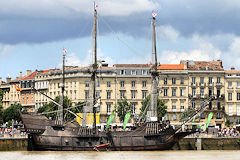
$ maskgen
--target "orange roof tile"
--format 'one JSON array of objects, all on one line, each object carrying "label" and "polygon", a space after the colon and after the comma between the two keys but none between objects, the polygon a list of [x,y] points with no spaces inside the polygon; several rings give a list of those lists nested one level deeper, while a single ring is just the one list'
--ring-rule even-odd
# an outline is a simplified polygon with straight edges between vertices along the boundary
[{"label": "orange roof tile", "polygon": [[161,65],[157,67],[157,69],[162,70],[184,70],[184,64],[161,64]]},{"label": "orange roof tile", "polygon": [[225,70],[225,73],[240,73],[240,70]]}]

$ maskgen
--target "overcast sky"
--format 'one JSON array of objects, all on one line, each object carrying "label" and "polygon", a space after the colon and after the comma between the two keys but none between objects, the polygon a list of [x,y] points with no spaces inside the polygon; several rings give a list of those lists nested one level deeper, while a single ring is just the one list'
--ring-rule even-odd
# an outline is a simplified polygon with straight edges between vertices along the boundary
[{"label": "overcast sky", "polygon": [[[204,0],[200,1],[184,0],[96,0],[98,13],[98,57],[105,60],[111,65],[118,63],[150,63],[151,47],[151,14],[153,10],[157,13],[157,43],[158,61],[163,64],[172,63],[179,63],[180,59],[199,60],[213,60],[222,59],[224,68],[228,69],[233,66],[240,70],[240,0]],[[4,79],[8,76],[15,78],[21,70],[25,74],[25,70],[59,68],[61,63],[62,47],[68,49],[67,60],[67,64],[83,66],[90,64],[91,60],[93,13],[93,0],[8,0],[6,1],[0,1],[0,76]]]}]

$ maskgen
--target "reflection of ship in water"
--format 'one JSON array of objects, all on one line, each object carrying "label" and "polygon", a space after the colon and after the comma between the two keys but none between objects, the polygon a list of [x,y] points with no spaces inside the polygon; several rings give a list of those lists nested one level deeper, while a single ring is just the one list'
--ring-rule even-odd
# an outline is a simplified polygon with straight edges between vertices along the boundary
[{"label": "reflection of ship in water", "polygon": [[64,121],[64,111],[69,112],[77,117],[82,118],[63,106],[64,92],[64,86],[65,82],[64,71],[65,56],[63,53],[63,75],[62,96],[60,104],[56,102],[46,95],[49,98],[58,106],[58,111],[57,120],[51,120],[42,115],[35,115],[24,113],[20,113],[26,130],[29,135],[28,139],[29,141],[29,149],[40,150],[88,150],[99,149],[108,148],[111,150],[160,150],[169,149],[183,137],[194,132],[181,132],[180,129],[174,130],[168,121],[159,120],[157,114],[157,104],[158,92],[157,88],[158,78],[156,48],[155,25],[155,16],[152,17],[153,31],[153,47],[151,69],[151,95],[150,104],[146,110],[147,114],[146,122],[142,123],[135,123],[135,124],[131,131],[108,131],[98,130],[96,126],[96,106],[97,101],[96,90],[96,77],[98,72],[97,55],[97,29],[97,10],[94,8],[94,29],[93,33],[94,37],[94,45],[93,49],[94,53],[94,61],[89,70],[91,74],[91,96],[89,106],[84,108],[85,112],[93,113],[93,124],[90,128],[85,125],[81,126],[77,123],[73,123]]}]

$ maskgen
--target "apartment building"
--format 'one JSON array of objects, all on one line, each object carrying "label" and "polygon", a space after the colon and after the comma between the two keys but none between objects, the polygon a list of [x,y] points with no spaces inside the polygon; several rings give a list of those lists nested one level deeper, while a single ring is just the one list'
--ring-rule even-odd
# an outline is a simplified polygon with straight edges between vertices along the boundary
[{"label": "apartment building", "polygon": [[224,121],[225,111],[224,112],[225,99],[224,92],[225,94],[224,85],[224,71],[221,60],[217,60],[219,61],[181,61],[180,63],[186,65],[188,72],[189,85],[188,86],[188,99],[189,105],[193,108],[201,108],[209,102],[209,98],[216,95],[217,99],[210,102],[208,107],[205,110],[200,116],[201,120],[201,122],[205,122],[207,121],[207,117],[210,112],[213,112],[213,119],[212,119],[210,124],[219,126],[221,128]]},{"label": "apartment building", "polygon": [[184,112],[185,109],[188,109],[188,85],[189,81],[188,76],[188,72],[186,66],[183,64],[163,64],[158,67],[159,73],[159,89],[160,87],[159,97],[165,101],[167,106],[167,113],[165,118],[169,120],[173,123],[179,123],[179,120],[181,112]]},{"label": "apartment building", "polygon": [[231,126],[235,127],[240,124],[240,71],[234,69],[236,68],[232,67],[231,70],[225,70],[225,96],[226,94],[225,103],[225,109],[227,117],[227,119],[229,119]]}]

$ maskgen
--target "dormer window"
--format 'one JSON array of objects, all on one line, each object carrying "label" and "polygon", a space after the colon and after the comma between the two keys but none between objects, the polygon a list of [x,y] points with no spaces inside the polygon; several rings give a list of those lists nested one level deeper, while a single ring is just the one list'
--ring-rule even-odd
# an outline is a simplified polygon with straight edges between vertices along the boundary
[{"label": "dormer window", "polygon": [[120,75],[125,75],[125,70],[120,70]]},{"label": "dormer window", "polygon": [[142,70],[142,75],[147,75],[147,70]]},{"label": "dormer window", "polygon": [[136,70],[131,70],[131,75],[136,75]]}]

